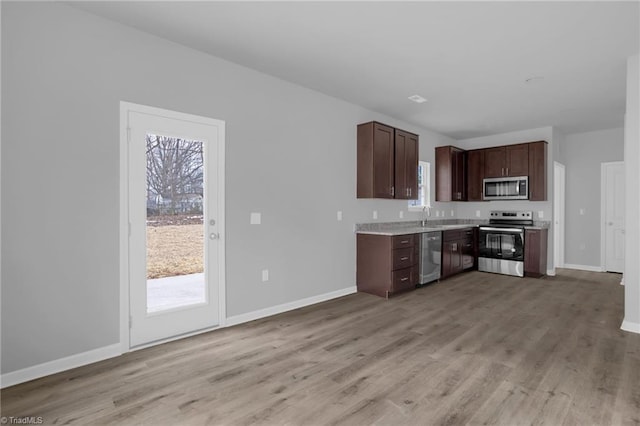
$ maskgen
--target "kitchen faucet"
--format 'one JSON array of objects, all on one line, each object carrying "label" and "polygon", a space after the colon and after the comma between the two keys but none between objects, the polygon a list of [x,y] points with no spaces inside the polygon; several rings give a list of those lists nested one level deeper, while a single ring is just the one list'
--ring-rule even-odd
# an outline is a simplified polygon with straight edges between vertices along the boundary
[{"label": "kitchen faucet", "polygon": [[423,215],[422,218],[421,225],[422,227],[426,227],[427,223],[427,217],[430,217],[431,215],[431,208],[428,206],[424,206],[422,210]]}]

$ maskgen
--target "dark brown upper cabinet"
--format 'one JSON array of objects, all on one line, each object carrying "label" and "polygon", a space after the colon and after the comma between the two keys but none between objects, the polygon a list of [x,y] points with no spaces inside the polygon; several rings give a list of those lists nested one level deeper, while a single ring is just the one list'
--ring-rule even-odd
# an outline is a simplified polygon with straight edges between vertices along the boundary
[{"label": "dark brown upper cabinet", "polygon": [[485,149],[485,162],[484,177],[488,178],[512,176],[529,176],[529,143],[524,144],[520,144],[503,146]]},{"label": "dark brown upper cabinet", "polygon": [[450,146],[435,147],[436,174],[435,175],[436,201],[440,201],[444,202],[451,201],[466,201],[467,197],[467,160],[466,151],[456,147]]},{"label": "dark brown upper cabinet", "polygon": [[483,201],[483,187],[485,154],[484,149],[473,150],[467,151],[467,201]]},{"label": "dark brown upper cabinet", "polygon": [[417,177],[418,165],[418,136],[398,129],[395,129],[395,198],[406,199],[416,199],[418,196],[418,181]]},{"label": "dark brown upper cabinet", "polygon": [[357,125],[357,198],[376,198],[417,199],[418,195],[417,177],[418,163],[418,135],[398,129],[376,122],[370,122]]},{"label": "dark brown upper cabinet", "polygon": [[[547,159],[548,145],[546,141],[537,141],[533,142],[466,151],[452,146],[435,147],[436,163],[436,201],[483,201],[483,178],[529,176],[529,201],[547,201]],[[465,189],[460,189],[461,183]]]},{"label": "dark brown upper cabinet", "polygon": [[529,142],[528,156],[529,168],[529,201],[547,201],[547,146],[548,146],[546,141]]}]

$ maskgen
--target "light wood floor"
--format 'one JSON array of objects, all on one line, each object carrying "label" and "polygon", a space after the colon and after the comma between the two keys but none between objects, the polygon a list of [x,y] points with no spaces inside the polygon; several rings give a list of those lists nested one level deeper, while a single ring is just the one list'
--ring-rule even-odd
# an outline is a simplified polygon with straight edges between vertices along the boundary
[{"label": "light wood floor", "polygon": [[46,424],[241,424],[454,425],[461,424],[640,425],[640,335],[619,330],[623,315],[623,287],[619,285],[620,275],[561,270],[555,278],[521,279],[477,272],[467,273],[388,300],[364,294],[356,294],[277,316],[150,348],[2,390],[2,416],[42,416]]}]

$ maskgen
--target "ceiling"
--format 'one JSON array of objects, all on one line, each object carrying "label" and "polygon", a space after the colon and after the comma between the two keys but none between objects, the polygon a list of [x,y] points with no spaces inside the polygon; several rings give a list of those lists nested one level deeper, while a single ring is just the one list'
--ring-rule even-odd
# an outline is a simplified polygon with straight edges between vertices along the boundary
[{"label": "ceiling", "polygon": [[[74,7],[117,21],[155,35],[432,130],[460,139],[553,125],[565,133],[574,133],[622,126],[625,106],[626,58],[639,52],[639,2],[359,2],[108,2],[91,1],[69,3]],[[427,102],[418,104],[406,99],[415,93],[427,98]]]}]

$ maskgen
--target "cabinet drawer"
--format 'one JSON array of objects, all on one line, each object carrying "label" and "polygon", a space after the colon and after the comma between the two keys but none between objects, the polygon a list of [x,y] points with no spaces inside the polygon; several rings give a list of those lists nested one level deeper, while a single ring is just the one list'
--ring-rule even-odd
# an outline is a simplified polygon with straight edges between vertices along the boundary
[{"label": "cabinet drawer", "polygon": [[401,269],[409,267],[415,265],[414,248],[412,247],[407,247],[393,250],[393,270]]},{"label": "cabinet drawer", "polygon": [[411,289],[415,287],[414,278],[414,267],[410,267],[392,272],[392,291],[397,292]]},{"label": "cabinet drawer", "polygon": [[443,232],[443,241],[447,242],[450,241],[465,240],[470,239],[472,242],[474,232],[473,228],[465,228],[459,229],[447,230]]},{"label": "cabinet drawer", "polygon": [[394,249],[408,247],[413,247],[414,245],[415,234],[406,234],[408,235],[403,235],[393,236],[392,239],[392,246]]}]

